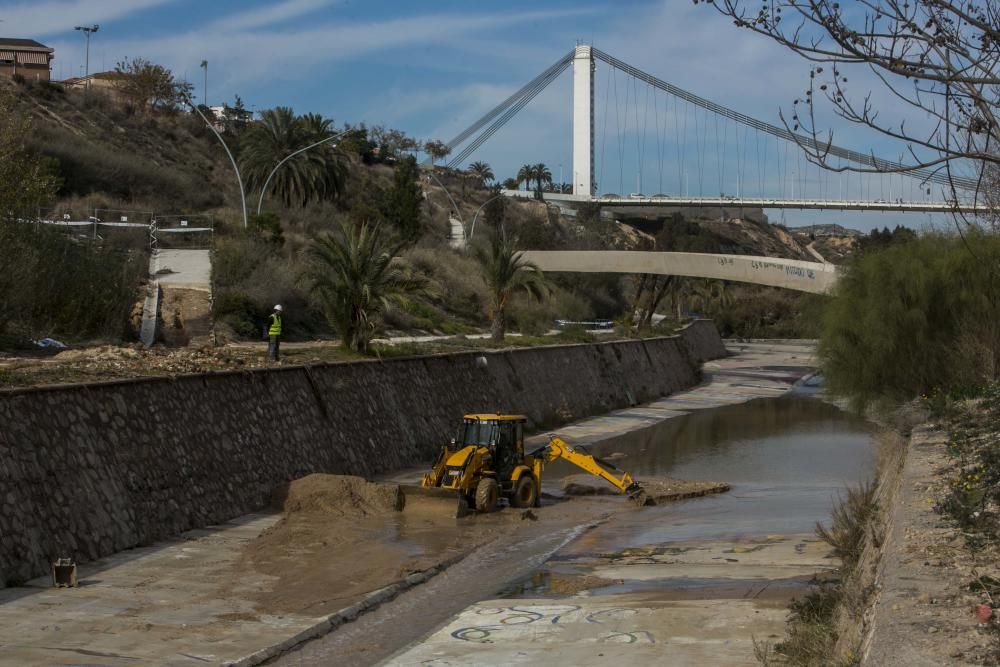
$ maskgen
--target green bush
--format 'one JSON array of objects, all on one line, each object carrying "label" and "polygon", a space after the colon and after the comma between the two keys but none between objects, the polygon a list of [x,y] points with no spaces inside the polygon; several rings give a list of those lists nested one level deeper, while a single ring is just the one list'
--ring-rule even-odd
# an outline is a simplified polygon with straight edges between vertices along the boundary
[{"label": "green bush", "polygon": [[585,321],[593,318],[593,312],[586,301],[578,296],[555,287],[548,298],[541,302],[519,295],[512,299],[509,309],[509,317],[512,329],[528,335],[538,335],[543,334],[555,328],[557,318],[573,321]]},{"label": "green bush", "polygon": [[937,389],[948,391],[964,386],[981,384],[998,376],[1000,360],[1000,238],[973,232],[964,238],[936,233],[867,253],[852,264],[840,282],[825,314],[819,352],[828,386],[834,393],[849,397],[858,409],[880,400],[904,401]]},{"label": "green bush", "polygon": [[125,332],[129,314],[137,298],[137,288],[147,269],[145,252],[100,245],[78,240],[51,228],[17,223],[0,223],[0,264],[4,269],[0,274],[0,339],[11,340],[49,336],[74,341],[92,337],[120,339]]},{"label": "green bush", "polygon": [[299,255],[287,247],[271,242],[271,233],[253,229],[247,232],[217,236],[213,260],[214,308],[217,321],[229,327],[235,336],[253,339],[259,337],[264,322],[273,305],[280,303],[285,308],[284,325],[286,338],[294,339],[329,332],[318,306],[310,299],[303,275],[305,263]]}]

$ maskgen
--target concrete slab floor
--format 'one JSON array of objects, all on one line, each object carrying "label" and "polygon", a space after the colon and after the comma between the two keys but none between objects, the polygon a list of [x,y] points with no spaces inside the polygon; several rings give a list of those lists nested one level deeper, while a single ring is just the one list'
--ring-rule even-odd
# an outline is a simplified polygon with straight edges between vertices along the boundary
[{"label": "concrete slab floor", "polygon": [[250,515],[213,529],[193,531],[176,540],[126,552],[80,567],[79,588],[52,589],[49,578],[34,579],[25,587],[0,590],[0,665],[135,665],[142,664],[175,665],[217,664],[283,640],[314,625],[319,619],[303,616],[268,616],[256,614],[246,594],[267,584],[259,575],[244,580],[233,567],[246,543],[279,520],[276,515]]},{"label": "concrete slab floor", "polygon": [[589,586],[572,595],[559,595],[545,587],[471,605],[445,626],[410,649],[384,663],[395,667],[416,666],[552,664],[559,665],[754,665],[753,640],[780,638],[784,631],[788,599],[803,592],[808,579],[830,567],[829,550],[812,535],[798,534],[743,541],[711,541],[673,544],[667,547],[631,548],[616,554],[574,555],[574,544],[562,550],[558,559],[544,567],[565,582],[575,576]]},{"label": "concrete slab floor", "polygon": [[394,666],[469,667],[508,665],[586,665],[591,666],[648,665],[754,665],[751,635],[765,636],[782,632],[787,611],[777,605],[763,606],[750,601],[674,602],[644,602],[638,605],[624,595],[620,598],[552,600],[485,601],[465,610],[453,621],[415,648],[385,664]]}]

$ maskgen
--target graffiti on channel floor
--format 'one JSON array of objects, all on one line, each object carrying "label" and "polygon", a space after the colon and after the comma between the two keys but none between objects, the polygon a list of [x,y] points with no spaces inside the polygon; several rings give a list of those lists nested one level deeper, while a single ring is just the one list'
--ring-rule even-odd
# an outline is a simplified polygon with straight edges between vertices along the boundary
[{"label": "graffiti on channel floor", "polygon": [[[609,624],[617,625],[640,612],[636,609],[617,607],[595,610],[586,610],[578,605],[550,605],[525,607],[519,606],[477,608],[473,614],[478,622],[455,629],[450,634],[453,639],[467,642],[487,644],[514,639],[537,641],[563,632],[567,625],[590,624],[602,625]],[[612,631],[599,634],[590,640],[602,643],[656,643],[654,636],[649,631],[627,631],[617,627]]]}]

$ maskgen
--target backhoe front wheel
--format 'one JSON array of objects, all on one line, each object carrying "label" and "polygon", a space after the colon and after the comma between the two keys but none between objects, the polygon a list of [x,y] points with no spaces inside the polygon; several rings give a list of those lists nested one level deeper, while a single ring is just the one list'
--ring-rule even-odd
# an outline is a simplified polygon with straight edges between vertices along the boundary
[{"label": "backhoe front wheel", "polygon": [[497,481],[492,478],[483,478],[478,483],[475,495],[475,499],[476,511],[480,513],[490,513],[496,511],[498,503],[499,493],[499,487]]},{"label": "backhoe front wheel", "polygon": [[530,508],[536,505],[538,490],[537,486],[533,477],[528,474],[524,474],[516,481],[511,498],[511,505],[517,508]]}]

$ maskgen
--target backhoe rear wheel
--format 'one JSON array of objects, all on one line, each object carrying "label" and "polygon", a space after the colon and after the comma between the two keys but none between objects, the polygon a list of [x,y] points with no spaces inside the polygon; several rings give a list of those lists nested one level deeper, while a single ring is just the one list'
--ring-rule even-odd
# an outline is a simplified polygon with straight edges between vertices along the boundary
[{"label": "backhoe rear wheel", "polygon": [[494,512],[497,508],[499,493],[499,487],[497,481],[492,478],[482,478],[478,483],[475,496],[476,511],[480,513],[489,513]]},{"label": "backhoe rear wheel", "polygon": [[518,508],[530,508],[535,506],[538,492],[537,486],[533,477],[528,474],[524,474],[516,481],[511,498],[511,506]]}]

